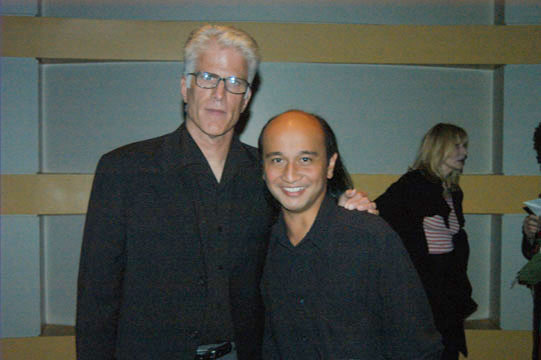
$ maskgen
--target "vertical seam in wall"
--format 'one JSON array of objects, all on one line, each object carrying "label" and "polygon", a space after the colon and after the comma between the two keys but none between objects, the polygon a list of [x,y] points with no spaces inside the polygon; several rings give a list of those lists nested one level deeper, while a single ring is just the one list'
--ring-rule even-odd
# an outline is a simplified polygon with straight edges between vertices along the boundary
[{"label": "vertical seam in wall", "polygon": [[[44,218],[43,216],[38,215],[39,231],[39,255],[40,263],[39,267],[40,279],[40,306],[41,334],[44,325],[47,321],[47,296],[46,271],[47,267],[46,260],[47,251],[46,246]],[[44,71],[42,63],[38,59],[38,156],[39,162],[38,169],[38,173],[42,173],[44,166],[44,113],[44,95],[43,93],[44,89],[43,82],[44,78],[43,71]],[[38,5],[38,10],[41,2],[39,0]]]},{"label": "vertical seam in wall", "polygon": [[496,25],[505,25],[505,0],[494,0],[494,15],[493,24]]},{"label": "vertical seam in wall", "polygon": [[43,110],[44,112],[43,76],[43,66],[40,60],[37,58],[38,64],[38,135],[38,157],[39,161],[38,168],[38,173],[43,173],[44,167],[44,122],[43,124],[44,119]]},{"label": "vertical seam in wall", "polygon": [[503,154],[504,148],[503,139],[504,89],[504,65],[493,70],[492,79],[492,150],[492,163],[491,168],[493,174],[503,175]]},{"label": "vertical seam in wall", "polygon": [[44,220],[45,220],[43,216],[38,216],[39,228],[39,248],[40,264],[39,268],[40,278],[40,312],[41,330],[40,335],[43,330],[43,326],[47,323],[47,310],[48,306],[47,302],[46,273],[46,256],[47,252],[45,238],[45,227]]}]

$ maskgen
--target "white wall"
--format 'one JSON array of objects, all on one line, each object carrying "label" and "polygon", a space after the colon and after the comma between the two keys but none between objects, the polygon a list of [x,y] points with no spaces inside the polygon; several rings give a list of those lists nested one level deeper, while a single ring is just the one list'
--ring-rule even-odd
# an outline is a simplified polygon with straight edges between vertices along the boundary
[{"label": "white wall", "polygon": [[23,58],[0,58],[0,77],[1,104],[0,111],[1,125],[0,140],[2,148],[0,155],[0,169],[1,173],[24,174],[29,174],[37,172],[39,167],[39,143],[38,64],[35,59]]},{"label": "white wall", "polygon": [[505,20],[506,24],[541,24],[541,0],[505,0]]},{"label": "white wall", "polygon": [[[505,175],[539,175],[539,170],[533,145],[533,130],[541,123],[541,65],[521,65],[519,66],[506,66],[505,72],[504,109],[504,168]],[[531,328],[531,313],[532,307],[531,294],[525,287],[518,285],[510,289],[509,284],[526,261],[521,254],[521,223],[524,215],[505,215],[503,219],[502,232],[502,256],[501,319],[502,327],[512,329]]]},{"label": "white wall", "polygon": [[[533,131],[541,121],[541,65],[507,65],[504,72],[504,125],[503,148],[503,169],[505,175],[539,175],[539,168],[533,148]],[[501,242],[502,246],[501,257],[501,327],[507,329],[531,329],[532,298],[529,289],[516,284],[512,289],[509,285],[515,277],[517,272],[526,262],[521,253],[521,225],[524,215],[503,215]],[[507,24],[541,24],[541,0],[506,0],[505,20]]]},{"label": "white wall", "polygon": [[39,220],[37,216],[0,216],[0,275],[0,337],[9,337],[36,336],[40,334],[41,321],[40,304],[40,255],[39,232]]},{"label": "white wall", "polygon": [[[341,151],[352,173],[401,173],[411,164],[419,141],[425,131],[437,122],[454,122],[468,129],[471,139],[468,173],[491,173],[492,71],[423,67],[309,64],[262,63],[260,70],[261,89],[254,95],[250,108],[251,117],[242,135],[242,140],[252,145],[256,145],[260,129],[271,116],[288,109],[299,108],[320,114],[331,123],[340,142]],[[100,64],[42,65],[44,134],[43,141],[43,172],[93,172],[98,159],[101,154],[125,143],[157,136],[175,129],[182,121],[180,111],[180,79],[182,63],[98,63]]]},{"label": "white wall", "polygon": [[[502,167],[505,174],[538,174],[531,143],[531,133],[539,120],[540,66],[507,66],[503,72],[503,166],[492,161],[499,158],[492,146],[499,143],[497,91],[500,85],[494,71],[430,67],[263,63],[260,70],[261,85],[250,108],[251,116],[241,139],[254,145],[262,124],[271,116],[289,108],[301,108],[318,113],[330,121],[337,134],[346,163],[352,173],[402,173],[411,162],[421,136],[434,123],[442,121],[454,122],[469,130],[471,147],[465,173],[489,173]],[[180,63],[103,63],[39,65],[32,59],[11,59],[2,63],[1,173],[42,172],[93,173],[99,155],[119,145],[172,131],[180,122]],[[493,1],[457,2],[451,3],[446,0],[413,3],[384,0],[375,2],[284,0],[274,2],[250,1],[250,6],[239,6],[240,0],[223,5],[223,1],[164,1],[153,3],[143,0],[129,2],[77,0],[42,0],[41,13],[45,16],[195,20],[307,21],[345,23],[409,23],[442,24],[493,23]],[[41,246],[43,317],[47,323],[73,324],[77,267],[84,216],[45,216],[40,222],[34,217],[2,217],[2,311],[13,310],[23,303],[4,277],[14,273],[11,267],[5,268],[4,254],[33,256]],[[472,317],[484,318],[500,308],[503,328],[529,329],[531,300],[523,287],[509,289],[508,281],[524,261],[520,253],[520,215],[503,216],[501,228],[500,218],[487,215],[468,215],[466,225],[472,248],[469,272],[480,308]],[[518,6],[506,12],[506,22],[530,22],[530,14],[537,9],[537,0],[527,7]],[[31,301],[40,303],[39,271],[30,267],[21,275],[34,291]],[[2,316],[3,336],[30,336],[35,334],[34,326],[24,326],[20,332]],[[24,97],[15,96],[13,89],[27,86]],[[29,1],[25,12],[33,13],[36,2]],[[16,235],[4,231],[12,220]],[[41,95],[41,109],[36,111],[37,93]],[[32,251],[27,251],[25,244],[32,244]],[[19,148],[20,141],[27,142]]]},{"label": "white wall", "polygon": [[2,0],[0,9],[2,15],[8,15],[35,16],[38,12],[38,4],[37,0]]},{"label": "white wall", "polygon": [[[37,216],[28,216],[16,215],[10,216],[0,215],[0,335],[5,337],[39,335],[40,329],[40,243],[39,220]],[[5,174],[30,174],[38,172],[39,162],[39,140],[38,131],[39,127],[38,106],[38,62],[34,59],[0,58],[0,173]]]},{"label": "white wall", "polygon": [[[346,164],[352,173],[403,173],[411,163],[421,137],[428,128],[440,121],[454,122],[465,127],[470,135],[470,158],[466,169],[468,173],[490,173],[491,163],[492,75],[491,71],[422,67],[264,63],[260,70],[261,86],[250,108],[251,116],[242,137],[245,142],[255,145],[261,128],[271,116],[290,108],[299,108],[318,113],[328,119],[337,134]],[[125,63],[110,64],[47,65],[43,67],[44,171],[65,172],[92,172],[100,154],[122,144],[172,131],[180,122],[179,105],[180,64]],[[475,291],[474,295],[480,306],[474,317],[487,318],[490,312],[490,216],[468,216],[468,226],[472,251],[470,272]],[[76,237],[66,225],[46,221],[48,231],[66,241],[66,247],[73,247],[72,242],[80,243],[80,232]],[[72,310],[69,306],[48,306],[47,321],[54,322],[67,319]],[[64,271],[76,273],[77,263],[47,271],[54,278],[62,278]],[[64,296],[65,290],[51,287],[46,282],[46,301],[54,305],[57,291]],[[48,264],[54,263],[55,253],[47,257]],[[63,241],[51,235],[46,240]],[[75,285],[68,280],[65,287]]]},{"label": "white wall", "polygon": [[492,0],[462,1],[458,2],[446,0],[415,1],[407,0],[371,0],[365,1],[343,0],[277,0],[273,1],[263,0],[238,0],[234,1],[212,0],[162,0],[153,2],[146,0],[132,0],[128,1],[110,0],[95,1],[91,0],[42,0],[42,16],[124,19],[137,19],[203,21],[253,21],[298,22],[315,22],[385,24],[493,24],[494,5]]},{"label": "white wall", "polygon": [[[289,108],[299,108],[318,113],[328,119],[336,132],[346,164],[352,173],[402,173],[411,163],[421,137],[428,128],[440,121],[454,122],[467,128],[471,138],[470,159],[467,167],[468,173],[490,173],[491,153],[492,103],[492,75],[490,71],[460,69],[440,69],[429,67],[263,63],[260,72],[261,85],[250,108],[251,117],[241,138],[255,146],[261,127],[272,116]],[[180,92],[180,64],[117,63],[105,64],[47,65],[43,66],[44,172],[92,172],[101,153],[128,142],[143,139],[173,130],[181,121],[179,110]],[[489,317],[490,257],[490,216],[469,216],[468,223],[472,246],[472,264],[470,273],[480,307],[475,317]],[[49,222],[46,216],[46,241],[61,237],[68,248],[80,243],[81,232],[74,233],[65,223]],[[50,306],[47,313],[47,322],[59,322],[74,311],[68,306]],[[46,285],[46,302],[53,305],[56,299],[63,299],[66,291]],[[76,273],[78,263],[72,262],[65,269],[47,267],[52,278],[65,278],[63,272]],[[55,262],[52,251],[46,258],[49,264]],[[66,280],[65,287],[72,287],[74,297],[75,284]],[[72,217],[78,224],[82,218]]]}]

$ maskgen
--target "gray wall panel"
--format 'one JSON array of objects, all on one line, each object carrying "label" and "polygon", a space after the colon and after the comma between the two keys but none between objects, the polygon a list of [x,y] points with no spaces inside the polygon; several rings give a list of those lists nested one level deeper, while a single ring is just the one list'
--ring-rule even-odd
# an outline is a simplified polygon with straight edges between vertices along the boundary
[{"label": "gray wall panel", "polygon": [[268,1],[264,0],[239,0],[227,2],[220,0],[162,0],[151,2],[144,0],[132,0],[128,2],[115,0],[108,0],[97,2],[90,0],[42,0],[42,11],[44,16],[123,19],[187,20],[210,21],[250,21],[295,22],[392,24],[492,24],[494,9],[493,0],[483,0],[464,2],[453,2],[446,0],[417,1],[401,0],[356,1],[346,0],[325,1],[291,0]]},{"label": "gray wall panel", "polygon": [[41,328],[40,301],[40,244],[39,221],[38,216],[10,216],[2,215],[0,221],[0,337],[13,337],[36,336],[40,334]]},{"label": "gray wall panel", "polygon": [[181,69],[178,63],[109,63],[65,65],[47,65],[43,67],[43,117],[44,121],[43,152],[43,172],[93,173],[98,159],[102,154],[124,144],[160,135],[174,130],[180,123],[180,79]]},{"label": "gray wall panel", "polygon": [[83,228],[84,224],[84,216],[43,216],[44,256],[44,293],[45,323],[52,324],[75,325],[75,317],[77,279]]},{"label": "gray wall panel", "polygon": [[0,156],[0,173],[25,174],[34,173],[39,170],[39,136],[38,132],[39,126],[38,111],[39,107],[38,100],[38,64],[35,59],[23,58],[11,58],[1,57],[0,62],[0,140],[1,147]]},{"label": "gray wall panel", "polygon": [[541,24],[541,0],[505,0],[505,18],[506,24]]},{"label": "gray wall panel", "polygon": [[[470,157],[466,169],[466,173],[491,173],[491,156],[492,72],[481,70],[439,69],[426,67],[264,63],[260,72],[261,83],[250,107],[250,118],[242,135],[244,142],[255,145],[261,128],[270,117],[290,108],[299,108],[320,114],[330,122],[337,134],[346,163],[352,173],[403,173],[411,163],[422,135],[437,122],[453,122],[466,128],[470,135]],[[122,144],[159,135],[172,130],[180,123],[180,69],[177,63],[100,63],[102,64],[49,65],[44,68],[44,161],[43,172],[93,172],[100,155]]]},{"label": "gray wall panel", "polygon": [[522,238],[521,227],[523,216],[519,215],[504,215],[503,219],[501,265],[502,263],[501,276],[501,328],[507,330],[531,330],[532,316],[533,307],[532,294],[528,287],[517,284],[511,287],[517,273],[527,261],[521,254],[521,242]]},{"label": "gray wall panel", "polygon": [[38,0],[2,0],[0,3],[0,15],[25,15],[32,16],[37,15],[38,11]]},{"label": "gray wall panel", "polygon": [[536,154],[533,148],[533,133],[535,128],[541,121],[541,65],[507,65],[505,69],[504,90],[504,175],[539,175],[539,169],[536,159]]}]

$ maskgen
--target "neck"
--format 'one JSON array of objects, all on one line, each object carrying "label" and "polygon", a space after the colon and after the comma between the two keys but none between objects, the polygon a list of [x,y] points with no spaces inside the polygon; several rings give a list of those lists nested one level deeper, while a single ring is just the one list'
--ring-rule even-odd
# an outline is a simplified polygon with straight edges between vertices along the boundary
[{"label": "neck", "polygon": [[214,175],[218,182],[220,182],[221,178],[229,151],[233,136],[233,131],[230,131],[225,134],[218,136],[210,136],[199,131],[199,129],[195,129],[191,122],[187,122],[186,127],[188,131],[208,162]]},{"label": "neck", "polygon": [[315,211],[312,209],[308,211],[301,213],[294,213],[290,212],[285,209],[282,209],[285,225],[286,223],[286,230],[288,238],[293,246],[297,246],[307,234],[314,223],[318,213],[319,207]]}]

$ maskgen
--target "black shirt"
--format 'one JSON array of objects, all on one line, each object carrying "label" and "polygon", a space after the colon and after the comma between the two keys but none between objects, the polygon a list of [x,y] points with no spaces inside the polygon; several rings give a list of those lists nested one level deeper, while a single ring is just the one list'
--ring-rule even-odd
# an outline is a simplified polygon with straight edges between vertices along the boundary
[{"label": "black shirt", "polygon": [[441,348],[440,337],[433,324],[430,308],[420,282],[407,254],[398,237],[382,219],[373,215],[339,208],[331,197],[327,196],[324,201],[313,225],[303,240],[295,248],[288,239],[282,215],[272,231],[262,283],[262,291],[266,312],[263,359],[293,359],[297,360],[332,359],[439,359]]},{"label": "black shirt", "polygon": [[269,234],[274,212],[265,198],[266,190],[261,177],[260,161],[255,148],[241,143],[237,137],[233,139],[220,183],[216,181],[205,158],[183,125],[175,132],[156,138],[124,146],[103,156],[97,168],[87,214],[80,262],[78,286],[76,336],[78,360],[98,360],[181,359],[193,358],[198,345],[224,340],[236,341],[239,359],[259,359],[263,315],[259,286]]}]

